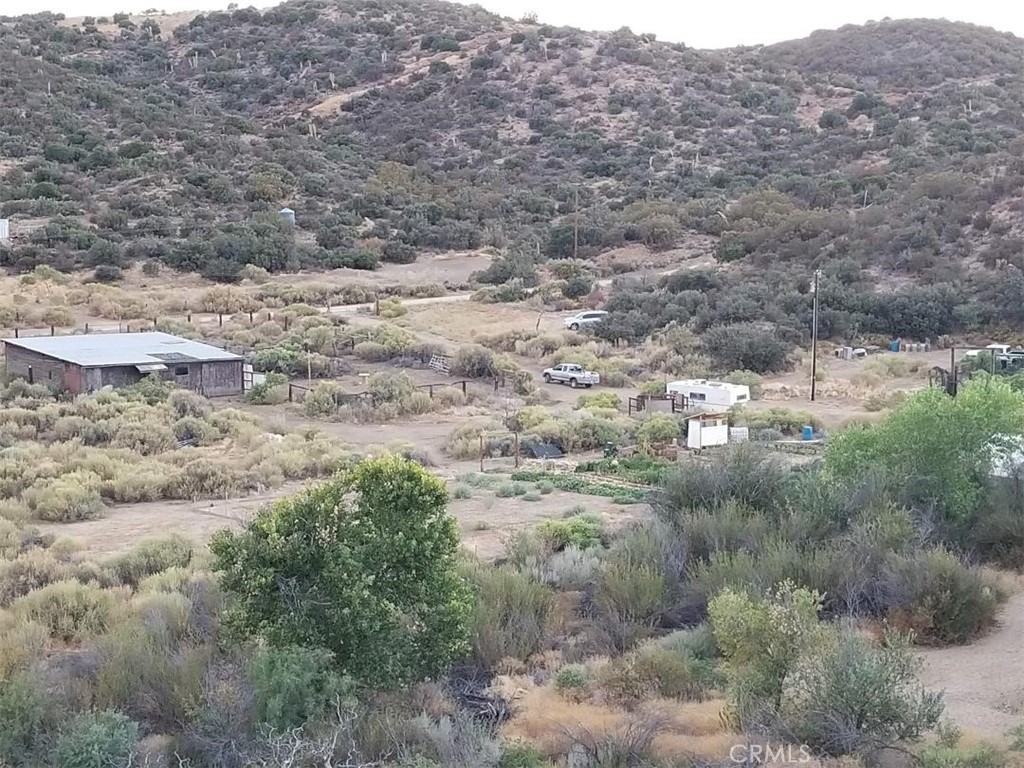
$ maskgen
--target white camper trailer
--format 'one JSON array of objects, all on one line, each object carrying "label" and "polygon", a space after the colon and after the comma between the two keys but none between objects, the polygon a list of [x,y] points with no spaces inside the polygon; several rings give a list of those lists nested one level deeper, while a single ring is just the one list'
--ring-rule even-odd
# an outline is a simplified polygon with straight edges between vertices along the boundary
[{"label": "white camper trailer", "polygon": [[715,408],[728,408],[749,402],[750,398],[749,386],[701,379],[669,381],[666,386],[666,393],[679,395],[686,398],[688,407],[703,409],[708,407]]}]

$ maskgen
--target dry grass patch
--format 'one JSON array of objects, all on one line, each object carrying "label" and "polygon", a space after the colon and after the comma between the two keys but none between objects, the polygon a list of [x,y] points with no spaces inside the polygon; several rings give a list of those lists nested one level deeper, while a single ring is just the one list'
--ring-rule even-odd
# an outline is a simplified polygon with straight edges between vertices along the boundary
[{"label": "dry grass patch", "polygon": [[568,754],[576,740],[620,736],[639,720],[658,717],[661,723],[650,745],[650,756],[662,760],[683,760],[695,756],[717,761],[727,758],[729,749],[736,741],[738,735],[723,727],[720,715],[724,699],[711,699],[701,702],[678,702],[661,699],[648,700],[642,709],[634,713],[595,702],[569,700],[558,692],[553,685],[537,687],[525,676],[502,682],[501,677],[496,684],[513,691],[514,716],[503,729],[503,735],[510,740],[521,739],[534,744],[549,758],[557,759]]},{"label": "dry grass patch", "polygon": [[470,343],[481,337],[512,331],[531,332],[535,330],[541,314],[539,310],[517,306],[461,302],[456,305],[440,304],[412,309],[401,321],[402,325],[416,331],[423,331],[436,334],[460,343]]}]

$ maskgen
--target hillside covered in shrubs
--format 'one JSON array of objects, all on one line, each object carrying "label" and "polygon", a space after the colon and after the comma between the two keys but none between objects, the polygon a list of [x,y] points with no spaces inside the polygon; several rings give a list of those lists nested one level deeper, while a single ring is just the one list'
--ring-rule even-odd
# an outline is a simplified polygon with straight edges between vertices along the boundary
[{"label": "hillside covered in shrubs", "polygon": [[[102,267],[102,279],[117,279],[116,266],[150,260],[232,281],[246,263],[275,271],[412,261],[423,252],[488,247],[531,261],[573,256],[588,260],[625,244],[714,254],[738,285],[790,286],[782,312],[791,317],[805,311],[808,277],[816,266],[828,269],[827,289],[843,301],[845,315],[828,329],[837,336],[862,331],[914,335],[954,332],[1015,320],[1024,226],[1019,190],[1024,179],[1020,42],[994,30],[940,21],[890,21],[827,32],[765,48],[701,51],[631,32],[595,33],[497,17],[478,8],[423,0],[358,0],[344,4],[299,0],[261,12],[250,9],[200,15],[175,28],[159,16],[68,21],[48,14],[0,20],[0,215],[11,218],[16,240],[0,253],[0,264],[12,269]],[[897,290],[903,316],[877,318],[870,293]],[[765,321],[754,297],[733,310],[730,322]],[[285,204],[297,211],[297,231],[281,223],[276,213]],[[923,310],[936,317],[922,324],[913,318]]]}]

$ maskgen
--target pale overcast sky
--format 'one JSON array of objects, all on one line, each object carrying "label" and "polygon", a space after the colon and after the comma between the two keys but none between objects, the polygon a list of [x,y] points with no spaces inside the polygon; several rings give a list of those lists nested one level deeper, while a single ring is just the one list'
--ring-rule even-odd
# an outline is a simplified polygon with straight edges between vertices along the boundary
[{"label": "pale overcast sky", "polygon": [[[484,0],[480,4],[492,11],[517,18],[530,11],[535,12],[541,21],[603,31],[628,25],[634,32],[655,33],[660,39],[683,42],[691,46],[705,48],[768,43],[804,36],[814,30],[885,18],[944,18],[986,25],[1024,37],[1024,3],[1014,0],[863,0],[845,3],[821,2],[817,0],[784,0],[773,2],[761,0],[734,0],[721,4],[704,0],[543,0]],[[118,10],[139,11],[154,7],[165,11],[225,8],[229,0],[0,0],[0,16],[49,10],[71,16],[109,14]],[[265,7],[272,3],[258,2],[256,7]]]}]

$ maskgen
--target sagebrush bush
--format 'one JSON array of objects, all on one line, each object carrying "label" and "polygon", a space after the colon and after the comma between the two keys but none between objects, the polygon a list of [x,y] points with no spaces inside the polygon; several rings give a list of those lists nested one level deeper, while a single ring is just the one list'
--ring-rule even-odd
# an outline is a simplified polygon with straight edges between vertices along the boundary
[{"label": "sagebrush bush", "polygon": [[0,560],[0,607],[9,606],[14,600],[49,584],[70,578],[71,567],[65,562],[60,561],[50,552],[44,549],[32,549],[12,559]]},{"label": "sagebrush bush", "polygon": [[951,553],[942,549],[915,552],[911,557],[894,563],[888,587],[890,606],[887,617],[896,628],[915,631],[922,640],[947,644],[961,644],[969,642],[993,623],[1002,594],[981,572],[966,567]]},{"label": "sagebrush bush", "polygon": [[46,627],[52,637],[68,642],[84,640],[105,632],[120,614],[126,593],[118,590],[104,589],[90,585],[84,585],[76,581],[61,581],[33,591],[15,601],[12,606],[15,615],[41,624]]},{"label": "sagebrush bush", "polygon": [[207,445],[217,441],[220,437],[219,431],[211,424],[196,416],[188,415],[180,418],[171,426],[175,440],[180,443],[187,443],[197,445]]},{"label": "sagebrush bush", "polygon": [[667,522],[675,522],[685,510],[697,508],[713,509],[731,500],[755,510],[776,511],[786,504],[791,474],[778,459],[754,445],[742,444],[724,452],[720,460],[709,464],[688,463],[681,465],[677,471],[669,475],[664,488],[655,498],[654,507],[657,514]]},{"label": "sagebrush bush", "polygon": [[744,424],[752,430],[774,430],[786,435],[800,435],[804,426],[810,426],[817,430],[821,429],[821,419],[807,412],[778,407],[765,410],[756,410],[747,408],[737,409],[733,417],[737,423]]},{"label": "sagebrush bush", "polygon": [[488,668],[494,668],[505,658],[524,660],[541,649],[547,633],[547,623],[554,604],[554,596],[549,588],[528,575],[509,567],[494,567],[471,563],[463,570],[475,592],[475,605],[472,628],[472,644],[474,657]]},{"label": "sagebrush bush", "polygon": [[203,498],[227,498],[238,493],[241,487],[241,479],[238,473],[225,463],[206,458],[194,458],[186,463],[168,486],[168,493],[172,498],[189,499],[193,500]]},{"label": "sagebrush bush", "polygon": [[[195,652],[191,646],[181,642],[182,633],[169,633],[162,621],[163,617],[150,612],[136,620],[122,621],[95,642],[94,648],[99,658],[94,683],[95,706],[121,711],[135,719],[168,728],[188,716],[190,707],[200,698],[204,672],[201,662],[204,651]],[[188,616],[188,601],[181,595],[160,594],[146,596],[177,600],[184,603],[178,610]]]},{"label": "sagebrush bush", "polygon": [[532,569],[542,581],[560,590],[582,590],[593,581],[600,568],[600,557],[598,548],[580,549],[571,545],[546,557],[534,557],[531,563]]},{"label": "sagebrush bush", "polygon": [[713,664],[684,652],[668,648],[656,643],[648,643],[627,654],[612,660],[602,669],[598,679],[598,684],[610,699],[628,706],[633,706],[653,696],[683,700],[701,700],[716,682]]},{"label": "sagebrush bush", "polygon": [[605,527],[603,519],[598,515],[590,513],[572,515],[566,519],[556,520],[546,520],[537,525],[537,533],[541,540],[551,551],[556,552],[572,547],[582,550],[601,545],[604,535]]},{"label": "sagebrush bush", "polygon": [[575,408],[592,410],[597,409],[621,410],[621,399],[617,394],[610,392],[600,392],[592,395],[581,395],[578,399]]},{"label": "sagebrush bush", "polygon": [[466,378],[482,378],[496,375],[496,362],[494,353],[485,347],[473,344],[459,347],[451,357],[450,362],[451,375]]},{"label": "sagebrush bush", "polygon": [[657,562],[639,563],[626,560],[610,560],[603,564],[596,581],[593,598],[598,629],[604,634],[610,647],[620,652],[628,649],[640,639],[649,636],[665,608],[668,596],[669,583],[662,564]]},{"label": "sagebrush bush", "polygon": [[117,428],[111,444],[115,447],[127,449],[144,456],[159,454],[172,449],[176,444],[175,434],[170,428],[162,424],[144,423],[123,423]]},{"label": "sagebrush bush", "polygon": [[58,735],[54,751],[55,768],[111,768],[127,765],[139,738],[138,724],[119,712],[109,711],[79,713]]},{"label": "sagebrush bush", "polygon": [[320,717],[338,702],[349,698],[352,684],[334,671],[333,654],[325,649],[298,647],[262,648],[248,663],[248,676],[253,686],[255,715],[259,721],[279,731],[303,726],[312,720]]},{"label": "sagebrush bush", "polygon": [[204,292],[199,300],[198,308],[203,312],[220,313],[231,315],[240,312],[254,311],[259,309],[259,304],[252,296],[241,289],[229,286],[216,286]]},{"label": "sagebrush bush", "polygon": [[191,417],[198,419],[203,419],[211,412],[212,408],[208,400],[197,393],[181,389],[170,392],[167,398],[166,403],[177,418]]},{"label": "sagebrush bush", "polygon": [[40,318],[44,325],[60,327],[72,327],[76,323],[74,315],[69,307],[55,306],[51,306],[45,310]]},{"label": "sagebrush bush", "polygon": [[95,474],[88,472],[71,472],[54,479],[38,480],[24,492],[23,498],[34,515],[42,520],[64,522],[88,519],[101,513],[104,508],[99,492],[99,479]]},{"label": "sagebrush bush", "polygon": [[787,683],[778,718],[788,733],[817,752],[835,756],[850,754],[872,755],[888,745],[917,741],[937,725],[943,710],[942,693],[925,691],[916,677],[924,662],[914,652],[907,638],[890,633],[880,646],[849,628],[838,632],[838,639],[812,650],[808,658],[802,659]]},{"label": "sagebrush bush", "polygon": [[29,664],[39,658],[48,644],[50,637],[49,628],[40,623],[10,614],[7,621],[0,623],[0,679],[4,679],[15,671],[27,668]]},{"label": "sagebrush bush", "polygon": [[150,540],[140,543],[127,552],[108,561],[106,566],[122,584],[136,587],[143,579],[172,567],[185,567],[192,561],[195,552],[194,545],[182,536],[171,535],[164,538]]},{"label": "sagebrush bush", "polygon": [[591,683],[590,676],[586,668],[580,664],[570,664],[559,668],[554,677],[554,686],[559,693],[573,699],[580,699],[588,693]]},{"label": "sagebrush bush", "polygon": [[130,503],[146,501],[155,501],[168,497],[168,489],[174,486],[177,481],[177,469],[160,463],[150,463],[141,466],[131,465],[112,480],[102,484],[102,495],[118,502]]},{"label": "sagebrush bush", "polygon": [[54,726],[55,706],[39,677],[25,672],[19,672],[0,684],[0,763],[7,765],[32,765],[39,744],[45,735]]}]

